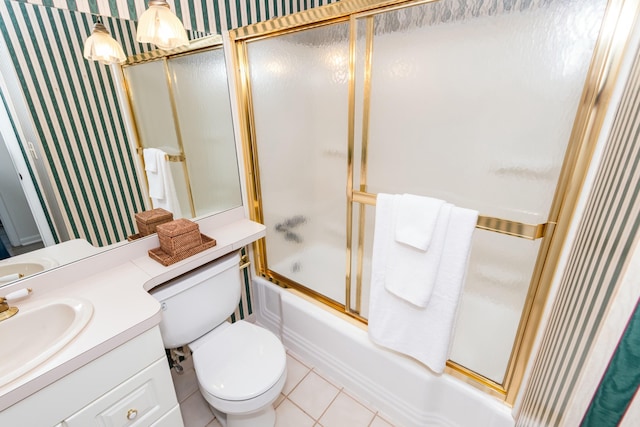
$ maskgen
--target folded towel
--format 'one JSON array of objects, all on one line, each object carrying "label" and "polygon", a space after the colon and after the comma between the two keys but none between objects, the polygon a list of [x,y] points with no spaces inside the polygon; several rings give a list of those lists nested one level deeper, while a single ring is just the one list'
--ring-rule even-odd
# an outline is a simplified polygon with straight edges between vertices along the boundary
[{"label": "folded towel", "polygon": [[[389,255],[387,259],[387,265],[385,281],[386,290],[403,299],[419,307],[426,307],[432,294],[441,261],[446,236],[453,205],[446,203],[439,209],[440,213],[435,224],[430,246],[426,252],[393,240],[389,241]],[[402,196],[394,196],[395,204],[394,208],[396,229],[401,215],[401,205]]]},{"label": "folded towel", "polygon": [[392,294],[385,289],[386,264],[389,254],[390,242],[395,240],[392,226],[394,219],[393,196],[382,194],[377,196],[372,261],[371,289],[368,326],[368,333],[371,340],[377,344],[413,357],[437,373],[442,373],[449,355],[454,329],[457,310],[462,292],[468,261],[471,238],[477,221],[477,212],[456,207],[452,208],[446,239],[433,293],[426,307],[420,308]]},{"label": "folded towel", "polygon": [[436,225],[440,210],[445,201],[438,199],[407,194],[403,194],[398,201],[398,212],[395,227],[395,241],[408,245],[424,251],[428,250]]}]

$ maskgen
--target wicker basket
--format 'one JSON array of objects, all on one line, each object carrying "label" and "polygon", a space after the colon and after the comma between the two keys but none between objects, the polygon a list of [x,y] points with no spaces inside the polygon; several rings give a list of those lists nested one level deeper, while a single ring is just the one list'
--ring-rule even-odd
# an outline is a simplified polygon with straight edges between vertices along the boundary
[{"label": "wicker basket", "polygon": [[216,240],[201,233],[202,244],[198,246],[179,253],[175,255],[170,255],[166,253],[159,247],[148,251],[148,253],[151,258],[165,266],[168,266],[208,249],[216,246]]},{"label": "wicker basket", "polygon": [[173,214],[165,209],[159,208],[141,212],[135,214],[136,224],[137,225],[140,237],[149,235],[155,233],[158,225],[169,222],[173,220]]},{"label": "wicker basket", "polygon": [[156,230],[160,243],[161,250],[167,254],[172,255],[177,255],[202,245],[202,240],[198,224],[186,219],[179,219],[159,225]]}]

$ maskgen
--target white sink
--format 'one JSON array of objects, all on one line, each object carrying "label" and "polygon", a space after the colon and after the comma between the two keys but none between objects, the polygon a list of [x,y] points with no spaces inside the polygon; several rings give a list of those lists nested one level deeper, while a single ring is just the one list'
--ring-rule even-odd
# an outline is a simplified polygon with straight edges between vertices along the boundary
[{"label": "white sink", "polygon": [[79,334],[89,321],[93,313],[93,306],[89,301],[73,298],[57,298],[33,304],[28,308],[22,309],[12,317],[0,322],[0,341],[3,348],[0,358],[0,388],[38,366],[63,348],[75,337]]},{"label": "white sink", "polygon": [[46,258],[32,258],[34,259],[26,258],[28,259],[23,259],[19,262],[14,262],[10,259],[0,263],[0,284],[4,284],[18,279],[24,277],[47,270],[51,268],[55,267],[59,264],[53,260]]}]

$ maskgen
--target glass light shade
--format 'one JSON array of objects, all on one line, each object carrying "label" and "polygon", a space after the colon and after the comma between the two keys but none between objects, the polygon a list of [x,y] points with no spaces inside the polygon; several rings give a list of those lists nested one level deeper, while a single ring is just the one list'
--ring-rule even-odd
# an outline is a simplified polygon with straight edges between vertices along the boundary
[{"label": "glass light shade", "polygon": [[150,0],[148,9],[140,16],[137,29],[137,41],[141,43],[151,43],[162,49],[167,50],[188,45],[189,41],[186,32],[182,23],[174,13],[170,11],[169,6],[164,0]]},{"label": "glass light shade", "polygon": [[104,25],[97,21],[94,25],[92,35],[85,41],[84,50],[84,58],[90,60],[94,60],[106,65],[122,63],[127,59],[122,48],[118,42],[110,36]]}]

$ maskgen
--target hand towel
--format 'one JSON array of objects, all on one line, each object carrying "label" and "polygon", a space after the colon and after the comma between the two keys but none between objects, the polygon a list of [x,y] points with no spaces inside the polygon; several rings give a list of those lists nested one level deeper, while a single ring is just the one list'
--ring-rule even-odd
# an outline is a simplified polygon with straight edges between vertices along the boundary
[{"label": "hand towel", "polygon": [[[446,203],[439,209],[440,213],[437,217],[430,246],[426,252],[420,249],[400,243],[393,239],[389,243],[389,255],[387,259],[387,267],[385,281],[386,290],[418,307],[426,307],[432,294],[440,264],[453,205]],[[395,196],[395,228],[397,232],[397,224],[400,220],[403,196]]]},{"label": "hand towel", "polygon": [[166,158],[166,153],[162,150],[154,148],[148,148],[143,151],[145,158],[145,166],[147,157],[155,157],[156,173],[145,169],[149,188],[149,194],[154,208],[162,208],[173,213],[173,218],[181,218],[182,216],[178,197],[171,170],[171,164]]},{"label": "hand towel", "polygon": [[395,228],[395,239],[396,241],[424,251],[428,250],[434,233],[440,211],[445,202],[439,199],[408,194],[403,194],[398,200],[398,213]]},{"label": "hand towel", "polygon": [[385,289],[386,261],[388,257],[390,242],[394,240],[393,222],[395,213],[393,207],[394,196],[379,194],[377,199],[373,246],[368,333],[370,338],[374,343],[398,352],[411,356],[437,373],[443,373],[449,354],[454,330],[456,314],[463,288],[468,261],[471,238],[477,222],[477,212],[456,207],[452,208],[443,254],[433,293],[427,307],[420,308],[392,294]]},{"label": "hand towel", "polygon": [[153,199],[163,199],[165,195],[164,190],[165,185],[164,180],[164,176],[158,172],[158,163],[165,162],[165,152],[155,148],[145,148],[143,151],[143,156],[145,164],[145,171],[147,178],[149,194],[149,197]]},{"label": "hand towel", "polygon": [[145,164],[145,170],[148,172],[157,172],[157,151],[162,151],[155,148],[147,148],[143,150],[143,156]]}]

